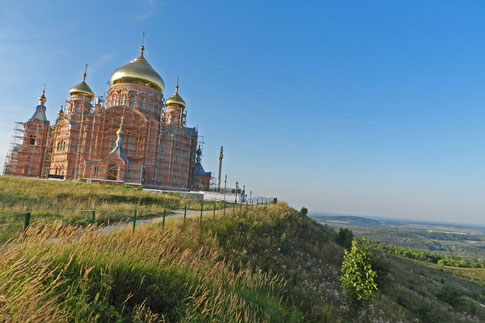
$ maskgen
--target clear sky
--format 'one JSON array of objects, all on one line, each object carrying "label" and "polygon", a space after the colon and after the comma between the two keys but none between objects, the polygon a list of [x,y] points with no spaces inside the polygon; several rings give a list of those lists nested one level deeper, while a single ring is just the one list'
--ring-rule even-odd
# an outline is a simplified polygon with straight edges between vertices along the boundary
[{"label": "clear sky", "polygon": [[81,80],[84,64],[89,64],[87,82],[97,95],[104,95],[112,71],[138,55],[142,32],[146,33],[146,57],[166,82],[166,96],[171,95],[179,75],[182,96],[188,102],[188,125],[197,126],[205,139],[203,162],[205,169],[217,173],[219,146],[225,149],[224,170],[232,187],[237,179],[256,195],[276,196],[298,208],[304,205],[314,211],[485,224],[485,1],[174,1],[20,1],[0,0],[0,162],[5,157],[15,121],[25,121],[32,115],[45,82],[49,120],[53,121],[70,88]]}]

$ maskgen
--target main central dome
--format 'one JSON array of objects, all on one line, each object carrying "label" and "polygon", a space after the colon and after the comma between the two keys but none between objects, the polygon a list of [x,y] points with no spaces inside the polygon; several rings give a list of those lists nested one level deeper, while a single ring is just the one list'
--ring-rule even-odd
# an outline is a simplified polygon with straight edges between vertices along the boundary
[{"label": "main central dome", "polygon": [[163,93],[165,85],[163,80],[159,74],[157,73],[143,56],[144,49],[142,45],[140,56],[136,58],[127,64],[115,70],[112,75],[110,80],[111,84],[128,83],[140,84],[146,86],[153,88]]}]

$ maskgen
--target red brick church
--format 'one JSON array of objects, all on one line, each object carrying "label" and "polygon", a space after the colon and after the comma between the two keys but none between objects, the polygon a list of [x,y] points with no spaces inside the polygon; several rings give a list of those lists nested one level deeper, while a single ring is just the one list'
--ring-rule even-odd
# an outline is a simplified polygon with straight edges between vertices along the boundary
[{"label": "red brick church", "polygon": [[13,145],[5,165],[4,175],[52,178],[137,185],[151,188],[209,190],[211,172],[205,172],[201,164],[201,150],[197,147],[198,137],[197,129],[186,126],[186,102],[180,97],[178,84],[174,94],[165,100],[164,95],[165,84],[162,78],[151,66],[143,55],[143,45],[139,56],[127,64],[115,70],[112,75],[106,101],[96,97],[86,82],[86,72],[81,82],[70,89],[70,97],[65,107],[60,109],[56,123],[52,127],[46,116],[46,98],[44,92],[39,99],[39,103],[32,117],[26,123],[19,123],[22,128],[22,142]]}]

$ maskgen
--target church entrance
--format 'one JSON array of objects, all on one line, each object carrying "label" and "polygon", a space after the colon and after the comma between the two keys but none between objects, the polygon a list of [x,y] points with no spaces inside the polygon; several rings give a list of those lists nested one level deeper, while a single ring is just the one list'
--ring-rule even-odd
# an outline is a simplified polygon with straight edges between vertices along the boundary
[{"label": "church entrance", "polygon": [[118,178],[118,166],[116,165],[111,165],[108,167],[107,174],[107,179],[110,180],[117,180]]}]

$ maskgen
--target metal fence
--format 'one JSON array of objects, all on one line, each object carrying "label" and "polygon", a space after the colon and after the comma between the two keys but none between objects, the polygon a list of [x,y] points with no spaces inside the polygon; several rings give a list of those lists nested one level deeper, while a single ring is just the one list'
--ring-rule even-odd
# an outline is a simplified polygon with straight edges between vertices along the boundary
[{"label": "metal fence", "polygon": [[[165,228],[165,224],[166,218],[171,216],[168,209],[163,209],[163,212],[157,214],[149,213],[143,213],[143,210],[134,208],[131,212],[127,213],[113,212],[115,213],[104,212],[100,212],[96,210],[89,210],[76,209],[70,210],[64,209],[60,210],[44,209],[38,209],[36,210],[28,208],[25,212],[18,212],[12,213],[4,212],[0,212],[0,242],[3,242],[26,230],[33,224],[41,226],[60,222],[64,225],[76,225],[85,226],[97,224],[108,226],[121,223],[132,223],[133,231],[135,231],[137,221],[151,219],[160,219],[162,228]],[[263,200],[254,199],[253,203],[235,203],[223,202],[223,206],[219,209],[214,202],[212,211],[204,207],[204,202],[200,202],[200,210],[188,210],[187,205],[181,210],[177,210],[180,214],[183,209],[183,220],[184,226],[188,215],[188,211],[192,212],[190,216],[195,216],[194,212],[200,212],[199,217],[199,224],[202,225],[204,217],[212,216],[214,219],[219,211],[221,216],[242,215],[248,212],[250,208],[267,205],[274,202],[269,199]],[[70,214],[64,218],[63,214]]]}]

